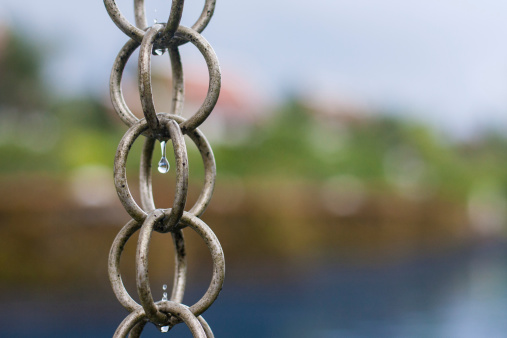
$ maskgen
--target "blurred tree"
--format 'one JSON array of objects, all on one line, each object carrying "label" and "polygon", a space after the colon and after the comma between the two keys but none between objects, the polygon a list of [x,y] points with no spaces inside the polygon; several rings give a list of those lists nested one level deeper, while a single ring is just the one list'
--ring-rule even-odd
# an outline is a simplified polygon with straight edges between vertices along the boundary
[{"label": "blurred tree", "polygon": [[11,31],[1,27],[0,28],[3,32],[3,38],[0,47],[0,106],[5,107],[0,110],[0,114],[7,112],[6,107],[14,107],[21,112],[26,113],[35,110],[40,111],[41,107],[45,107],[48,102],[48,93],[41,77],[43,51],[33,43]]}]

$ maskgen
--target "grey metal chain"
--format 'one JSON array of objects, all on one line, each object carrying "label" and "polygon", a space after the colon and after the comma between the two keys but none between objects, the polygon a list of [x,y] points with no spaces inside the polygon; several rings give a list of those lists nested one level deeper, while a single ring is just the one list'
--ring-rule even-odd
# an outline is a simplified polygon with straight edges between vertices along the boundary
[{"label": "grey metal chain", "polygon": [[[130,39],[120,51],[114,62],[110,80],[110,93],[113,106],[120,118],[129,128],[121,140],[116,153],[114,164],[114,182],[121,203],[132,218],[120,231],[113,242],[109,256],[109,277],[114,292],[118,300],[130,313],[117,328],[114,337],[139,337],[145,325],[149,322],[153,323],[164,332],[178,323],[186,323],[194,337],[209,338],[214,337],[209,326],[201,315],[213,304],[222,288],[225,271],[225,262],[222,248],[215,234],[200,218],[209,204],[215,184],[216,168],[213,152],[204,135],[198,128],[207,118],[217,102],[221,85],[221,76],[219,64],[213,48],[200,34],[208,24],[214,12],[216,0],[206,0],[203,11],[194,25],[190,28],[179,25],[185,0],[173,0],[167,23],[148,26],[145,13],[144,0],[134,0],[135,22],[133,26],[121,13],[114,0],[104,0],[105,7],[112,20]],[[192,307],[182,304],[186,283],[187,266],[182,228],[189,227],[200,235],[210,250],[213,262],[212,280],[205,294]],[[175,271],[172,292],[169,301],[165,292],[163,300],[155,302],[152,296],[148,274],[148,253],[152,231],[171,233],[175,251]],[[203,55],[209,71],[209,89],[204,102],[194,115],[187,119],[181,116],[184,100],[184,82],[179,47],[190,41]],[[176,166],[176,189],[172,209],[156,209],[152,191],[151,164],[156,140],[161,142],[163,156],[159,165],[159,171],[166,172],[170,166],[165,158],[165,144],[170,140],[173,144]],[[172,66],[173,98],[170,113],[157,113],[153,100],[151,80],[151,54],[161,55],[166,49]],[[188,159],[184,135],[188,135],[200,152],[205,167],[205,182],[198,199],[189,211],[185,211],[188,186]],[[136,48],[139,48],[138,71],[140,99],[145,119],[139,119],[131,112],[124,99],[121,87],[121,81],[126,64]],[[131,297],[123,284],[120,269],[120,260],[123,249],[130,237],[140,230],[136,254],[136,283],[140,304]],[[140,166],[140,191],[141,207],[134,199],[129,189],[126,172],[127,158],[132,145],[141,134],[145,137]]]}]

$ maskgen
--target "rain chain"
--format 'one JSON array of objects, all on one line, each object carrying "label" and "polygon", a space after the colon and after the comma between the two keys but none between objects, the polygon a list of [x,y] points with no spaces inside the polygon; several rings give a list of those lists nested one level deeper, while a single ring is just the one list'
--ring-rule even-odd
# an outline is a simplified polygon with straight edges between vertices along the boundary
[{"label": "rain chain", "polygon": [[[203,133],[198,128],[209,115],[217,102],[221,85],[221,76],[218,60],[210,44],[200,35],[212,17],[216,0],[206,0],[203,11],[191,29],[180,25],[184,0],[173,0],[167,23],[156,23],[151,26],[147,24],[143,0],[134,0],[135,27],[122,15],[114,0],[104,0],[105,7],[112,20],[130,39],[120,51],[114,63],[110,79],[110,92],[113,106],[120,118],[129,128],[121,140],[116,152],[114,164],[114,183],[122,204],[132,218],[120,231],[114,241],[109,254],[109,278],[118,301],[131,313],[121,322],[113,337],[139,337],[145,325],[150,322],[156,325],[162,332],[166,332],[176,324],[184,322],[195,337],[208,338],[214,337],[210,328],[201,315],[209,308],[219,295],[224,281],[225,265],[223,251],[215,234],[199,217],[203,214],[211,199],[216,175],[216,167],[213,152]],[[211,283],[202,298],[191,306],[182,304],[185,289],[187,267],[182,229],[188,227],[201,236],[209,249],[213,260],[213,270]],[[189,41],[203,54],[209,73],[209,88],[204,102],[194,115],[187,119],[181,116],[184,99],[184,83],[179,47]],[[175,252],[175,271],[171,296],[167,297],[166,284],[162,300],[154,302],[148,275],[148,253],[152,231],[171,234]],[[172,208],[156,209],[152,191],[151,165],[154,148],[157,140],[161,143],[162,157],[158,166],[159,172],[166,173],[171,169],[165,153],[166,142],[172,142],[175,159],[176,191]],[[154,104],[151,81],[151,55],[163,55],[167,49],[171,63],[173,88],[170,113],[157,113]],[[185,211],[188,185],[188,160],[184,135],[188,135],[200,152],[205,167],[205,182],[197,201],[189,211]],[[139,47],[138,82],[144,119],[138,119],[131,111],[125,102],[121,88],[122,75],[129,57]],[[122,281],[120,270],[120,260],[123,249],[130,237],[139,230],[136,254],[136,283],[140,304],[129,295]],[[141,134],[145,138],[140,164],[140,207],[129,191],[126,173],[127,158],[132,145]]]}]

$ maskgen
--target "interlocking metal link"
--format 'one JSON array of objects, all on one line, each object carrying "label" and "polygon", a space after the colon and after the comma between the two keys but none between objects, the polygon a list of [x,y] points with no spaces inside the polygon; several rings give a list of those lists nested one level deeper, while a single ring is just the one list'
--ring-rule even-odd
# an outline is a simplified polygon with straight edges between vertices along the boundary
[{"label": "interlocking metal link", "polygon": [[[187,134],[197,147],[201,155],[203,161],[205,174],[203,187],[201,192],[195,203],[189,212],[199,217],[203,214],[210,202],[214,189],[216,174],[216,166],[213,152],[207,140],[204,135],[199,129],[197,129]],[[140,191],[141,203],[143,207],[147,212],[155,209],[151,181],[151,163],[155,139],[151,138],[146,138],[141,158],[140,171]],[[168,114],[158,114],[159,119],[163,122],[168,118],[174,120],[180,124],[186,120],[182,117]]]},{"label": "interlocking metal link", "polygon": [[[129,128],[118,145],[114,163],[114,181],[118,196],[126,211],[133,218],[120,231],[114,240],[109,255],[109,277],[113,291],[121,305],[131,313],[121,322],[113,337],[139,337],[147,323],[151,322],[165,331],[182,322],[188,326],[194,337],[209,338],[215,337],[208,324],[201,315],[213,304],[222,289],[225,273],[225,262],[222,248],[213,231],[199,218],[209,205],[215,184],[216,166],[213,152],[204,135],[198,128],[210,114],[217,102],[221,86],[221,75],[218,60],[211,46],[200,34],[210,21],[215,8],[216,0],[206,0],[202,13],[191,29],[180,25],[185,0],[173,0],[167,23],[157,23],[149,27],[145,13],[144,0],[134,0],[135,27],[121,13],[114,0],[104,0],[105,7],[112,20],[130,39],[120,51],[114,62],[110,79],[110,93],[113,106],[119,117]],[[205,294],[192,306],[182,304],[185,291],[187,268],[183,230],[187,227],[195,231],[203,240],[210,250],[213,266],[211,282]],[[148,255],[150,241],[153,231],[171,234],[175,252],[175,269],[170,300],[165,297],[160,301],[154,300],[148,275]],[[203,54],[209,73],[209,86],[207,96],[199,109],[189,118],[182,117],[184,98],[184,78],[179,46],[189,41]],[[158,140],[163,146],[163,157],[165,161],[165,142],[171,141],[174,149],[176,185],[172,208],[164,209],[157,208],[154,202],[151,171],[154,148]],[[157,112],[152,92],[151,73],[151,55],[162,55],[164,50],[168,50],[172,72],[172,101],[169,113]],[[188,135],[200,152],[204,167],[205,179],[200,195],[189,211],[185,211],[187,197],[189,165],[184,135]],[[141,104],[144,118],[140,119],[135,116],[126,104],[121,87],[123,72],[130,57],[139,46],[138,68],[138,82]],[[120,270],[121,255],[128,239],[139,230],[136,254],[136,285],[140,303],[136,302],[128,293],[123,283]],[[126,164],[130,149],[137,138],[142,135],[145,139],[140,163],[139,180],[141,206],[133,199],[127,180]]]},{"label": "interlocking metal link", "polygon": [[[181,124],[181,128],[184,134],[197,128],[209,115],[217,102],[221,86],[221,75],[218,60],[214,51],[209,43],[198,33],[187,27],[180,26],[177,31],[178,36],[193,43],[204,56],[209,72],[209,86],[206,98],[201,106],[193,116]],[[122,74],[129,58],[133,52],[140,44],[131,40],[122,48],[115,61],[112,72],[110,82],[110,90],[113,106],[124,123],[131,127],[138,119],[130,110],[125,102],[121,88],[121,84]],[[140,52],[139,63],[140,89],[142,94],[141,99],[144,114],[150,122],[150,127],[159,125],[156,121],[155,110],[151,88],[151,78],[148,73],[151,67],[149,66],[151,51],[148,46]],[[146,46],[150,40],[145,40]],[[152,132],[157,129],[150,129]]]}]

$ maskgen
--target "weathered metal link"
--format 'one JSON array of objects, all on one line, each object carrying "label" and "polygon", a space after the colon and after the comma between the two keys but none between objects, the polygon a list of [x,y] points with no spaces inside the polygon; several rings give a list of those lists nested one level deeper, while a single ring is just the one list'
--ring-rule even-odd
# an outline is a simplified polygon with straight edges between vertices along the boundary
[{"label": "weathered metal link", "polygon": [[[122,281],[120,266],[121,255],[127,242],[136,231],[141,228],[142,223],[132,220],[123,227],[116,237],[110,250],[108,266],[109,278],[112,288],[118,300],[122,306],[130,312],[134,311],[141,306],[128,293]],[[173,238],[175,253],[175,272],[172,292],[171,297],[171,301],[181,303],[183,299],[186,282],[186,277],[187,267],[185,249],[182,231],[176,231],[172,234]]]},{"label": "weathered metal link", "polygon": [[[148,275],[148,259],[149,245],[152,233],[157,223],[161,221],[165,215],[168,215],[169,211],[160,209],[156,209],[146,219],[141,228],[139,236],[136,256],[137,288],[139,297],[147,317],[154,323],[164,324],[167,318],[163,314],[158,311],[153,300]],[[210,228],[201,220],[192,214],[185,212],[180,221],[186,226],[191,228],[201,236],[208,247],[212,256],[213,266],[212,279],[207,291],[199,301],[190,307],[191,312],[198,316],[208,309],[218,296],[222,288],[225,275],[225,262],[222,248],[216,236]],[[175,324],[178,322],[172,319],[171,323]]]},{"label": "weathered metal link", "polygon": [[190,42],[196,46],[204,57],[208,68],[209,76],[209,82],[207,95],[203,103],[196,113],[180,125],[184,134],[197,128],[209,115],[215,106],[218,99],[221,87],[221,73],[219,63],[216,55],[212,47],[204,37],[192,29],[182,26],[180,26],[176,32],[176,37],[179,37]]},{"label": "weathered metal link", "polygon": [[[213,152],[203,133],[198,128],[186,135],[194,142],[200,153],[203,161],[205,174],[203,187],[199,196],[195,203],[189,212],[199,217],[203,214],[210,202],[213,193],[216,175],[216,166]],[[141,205],[146,212],[150,212],[156,208],[153,197],[151,174],[151,169],[152,157],[155,144],[155,140],[151,138],[146,138],[141,157],[139,183],[140,181],[140,189]],[[172,119],[179,123],[186,121],[183,117],[163,113],[159,113],[158,116],[163,123],[168,119]]]},{"label": "weathered metal link", "polygon": [[[140,337],[146,324],[150,322],[161,328],[166,327],[170,328],[182,322],[186,323],[194,337],[205,338],[214,338],[212,330],[201,315],[212,305],[221,291],[225,275],[225,262],[222,248],[215,234],[199,217],[203,214],[210,202],[213,193],[216,175],[216,166],[213,152],[204,135],[198,128],[209,115],[217,102],[221,86],[221,75],[218,60],[210,44],[200,34],[210,21],[215,9],[216,0],[206,0],[201,15],[191,29],[180,25],[185,0],[173,0],[167,23],[159,23],[149,26],[146,17],[144,0],[134,0],[135,27],[124,17],[113,0],[104,0],[105,7],[113,21],[130,39],[121,49],[114,62],[110,78],[110,93],[113,106],[120,118],[129,128],[118,145],[114,163],[114,181],[118,196],[125,209],[133,219],[122,228],[114,240],[109,255],[108,272],[111,285],[118,300],[130,313],[117,328],[114,337]],[[186,227],[193,229],[204,241],[211,253],[213,265],[211,282],[204,295],[191,307],[182,304],[187,280],[187,265],[185,247],[182,229]],[[205,59],[209,75],[209,87],[205,100],[197,111],[188,119],[181,117],[184,103],[184,83],[182,62],[178,47],[189,41],[197,47]],[[164,233],[171,232],[175,253],[175,269],[170,302],[165,292],[161,301],[154,301],[148,275],[148,261],[149,245],[153,231]],[[154,148],[157,141],[163,142],[172,141],[176,166],[176,185],[172,208],[158,210],[153,197],[152,176],[152,161]],[[151,79],[151,55],[161,55],[166,48],[170,57],[172,74],[172,98],[170,113],[157,113],[153,97]],[[139,46],[138,85],[144,118],[140,119],[134,115],[125,102],[121,87],[123,72],[130,57]],[[204,185],[198,198],[189,211],[185,211],[187,197],[189,166],[184,134],[190,138],[200,152],[204,167]],[[120,269],[121,255],[126,244],[136,230],[140,230],[136,253],[136,283],[140,304],[131,297],[123,284]],[[132,145],[140,135],[146,136],[141,157],[139,179],[141,207],[135,201],[129,189],[126,173],[126,162]]]},{"label": "weathered metal link", "polygon": [[[169,314],[183,321],[189,328],[194,337],[199,338],[209,338],[206,333],[200,321],[187,307],[181,304],[170,301],[165,301],[156,305],[157,311]],[[146,316],[142,308],[138,308],[126,317],[121,323],[114,334],[113,338],[123,338],[127,336],[134,326],[145,318]]]},{"label": "weathered metal link", "polygon": [[[126,174],[126,165],[128,154],[134,142],[141,133],[149,127],[144,119],[133,125],[126,133],[121,140],[116,153],[114,165],[114,179],[117,192],[120,200],[128,213],[137,221],[144,221],[147,214],[144,210],[140,208],[133,198],[128,185]],[[185,205],[188,186],[188,159],[184,142],[183,136],[176,122],[172,120],[167,120],[166,125],[170,133],[171,139],[174,145],[176,164],[176,176],[177,182],[175,196],[173,206],[175,216],[168,218],[173,227],[177,222],[177,220],[183,211]],[[164,227],[164,231],[168,231],[167,227]]]},{"label": "weathered metal link", "polygon": [[127,61],[140,44],[135,40],[131,39],[122,48],[115,59],[110,77],[110,94],[113,107],[120,118],[128,127],[130,127],[139,120],[129,109],[124,99],[121,87],[121,82]]},{"label": "weathered metal link", "polygon": [[[139,43],[141,42],[145,33],[144,29],[148,28],[144,7],[144,0],[134,0],[135,19],[138,27],[136,27],[129,22],[120,11],[115,0],[104,0],[104,4],[107,11],[112,20],[121,31]],[[206,0],[203,10],[199,18],[191,28],[199,33],[200,33],[205,29],[211,19],[215,9],[216,0]],[[183,4],[183,0],[173,0],[171,11],[168,21],[168,27],[165,32],[166,36],[171,36],[174,34],[170,34],[171,30],[178,27],[181,15]],[[172,42],[170,39],[166,47],[170,44],[175,45],[181,45],[187,42],[187,41],[175,38]]]},{"label": "weathered metal link", "polygon": [[[136,273],[137,289],[140,300],[145,312],[146,317],[152,322],[158,324],[167,324],[170,318],[167,314],[160,312],[155,305],[149,284],[149,279],[147,271],[149,246],[152,233],[157,224],[160,224],[165,215],[162,210],[157,209],[148,215],[141,228],[138,241],[136,256]],[[150,229],[147,231],[144,229]],[[144,266],[147,269],[143,269]]]},{"label": "weathered metal link", "polygon": [[168,120],[165,125],[167,125],[169,130],[175,156],[176,168],[176,189],[173,206],[168,217],[157,231],[165,233],[171,231],[178,223],[184,211],[187,199],[188,185],[188,177],[189,171],[187,150],[184,138],[180,128],[177,122],[173,120]]},{"label": "weathered metal link", "polygon": [[161,137],[160,125],[157,116],[153,98],[151,82],[151,57],[154,46],[154,41],[158,34],[163,28],[161,24],[156,24],[149,28],[142,41],[139,54],[138,65],[139,89],[142,109],[150,130],[157,136],[157,138]]},{"label": "weathered metal link", "polygon": [[[163,133],[160,129],[160,125],[157,117],[153,98],[151,80],[151,57],[155,39],[164,26],[160,25],[155,25],[149,29],[142,42],[140,49],[138,64],[139,88],[142,109],[149,126],[150,132],[160,139]],[[183,73],[180,55],[177,47],[170,48],[170,56],[173,74],[173,97],[171,111],[175,114],[181,114],[183,107],[184,84],[183,83]]]},{"label": "weathered metal link", "polygon": [[[182,26],[177,29],[176,35],[185,39],[193,43],[204,56],[208,68],[209,76],[209,85],[207,95],[202,105],[193,116],[181,124],[181,128],[184,134],[197,128],[209,115],[215,106],[219,96],[221,85],[221,73],[219,64],[215,53],[211,46],[202,36],[192,29]],[[139,86],[143,111],[152,131],[155,132],[159,129],[159,123],[156,117],[156,112],[153,100],[150,70],[151,53],[153,46],[153,42],[156,35],[163,27],[159,25],[155,25],[149,30],[140,50],[139,63],[139,75],[140,79]],[[125,103],[121,89],[121,74],[117,74],[123,71],[128,58],[137,46],[133,44],[127,43],[118,56],[115,62],[111,76],[110,85],[111,96],[115,109],[122,120],[130,127],[133,121],[139,120],[130,110]],[[174,82],[178,89],[183,87],[181,81],[178,79]],[[173,96],[176,100],[181,101],[181,96]],[[176,65],[177,73],[182,69]]]},{"label": "weathered metal link", "polygon": [[[113,107],[122,121],[129,127],[139,120],[131,111],[126,104],[121,87],[121,82],[124,70],[128,60],[134,51],[141,45],[134,40],[129,40],[120,51],[114,62],[110,78],[110,94]],[[175,47],[169,49],[169,54],[171,62],[172,72],[173,92],[171,113],[181,116],[184,100],[184,87],[183,72],[179,50]],[[148,136],[154,136],[150,133],[144,132],[143,135]]]}]

